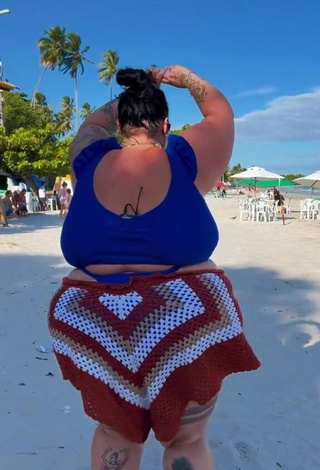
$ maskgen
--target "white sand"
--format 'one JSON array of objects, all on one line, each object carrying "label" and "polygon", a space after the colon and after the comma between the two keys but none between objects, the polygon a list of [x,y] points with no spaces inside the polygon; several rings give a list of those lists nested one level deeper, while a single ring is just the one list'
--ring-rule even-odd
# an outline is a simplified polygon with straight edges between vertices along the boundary
[{"label": "white sand", "polygon": [[[213,258],[225,269],[232,280],[245,316],[247,336],[264,365],[258,372],[235,375],[227,379],[210,426],[210,443],[215,456],[218,470],[320,470],[320,276],[319,221],[301,221],[294,218],[284,228],[280,223],[259,223],[239,222],[236,199],[216,200],[210,199],[209,203],[220,226],[221,242]],[[48,305],[51,296],[68,270],[59,250],[60,221],[56,215],[36,215],[12,223],[10,228],[0,228],[1,279],[0,286],[1,317],[0,336],[1,367],[0,412],[1,420],[0,443],[0,470],[89,470],[89,454],[91,437],[95,424],[83,414],[79,395],[69,384],[62,381],[53,354],[42,354],[36,351],[36,345],[50,346],[46,320]],[[142,466],[142,470],[156,470],[161,468],[161,449],[151,436],[147,444]],[[64,413],[63,406],[71,406],[70,413]],[[46,376],[50,371],[54,376]]]}]

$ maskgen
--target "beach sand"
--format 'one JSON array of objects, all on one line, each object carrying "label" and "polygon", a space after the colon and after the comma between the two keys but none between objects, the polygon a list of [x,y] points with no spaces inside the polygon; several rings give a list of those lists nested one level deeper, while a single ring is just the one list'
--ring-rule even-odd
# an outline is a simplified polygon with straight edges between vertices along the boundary
[{"label": "beach sand", "polygon": [[[284,227],[281,222],[261,223],[239,222],[237,198],[217,199],[209,198],[208,203],[219,224],[221,239],[213,258],[229,275],[243,310],[247,336],[263,365],[258,372],[235,375],[227,378],[210,425],[210,444],[215,456],[217,470],[320,470],[320,254],[319,246],[320,232],[320,221],[299,220],[297,213],[290,214]],[[0,405],[1,427],[0,448],[1,470],[88,470],[91,439],[95,424],[83,414],[79,394],[63,381],[52,353],[45,354],[37,351],[36,346],[50,347],[46,318],[50,298],[69,269],[61,256],[59,245],[61,222],[56,214],[31,215],[10,223],[10,227],[0,229],[1,281],[0,285],[1,321],[0,333],[1,373]],[[151,435],[145,449],[142,470],[161,469],[161,449]]]}]

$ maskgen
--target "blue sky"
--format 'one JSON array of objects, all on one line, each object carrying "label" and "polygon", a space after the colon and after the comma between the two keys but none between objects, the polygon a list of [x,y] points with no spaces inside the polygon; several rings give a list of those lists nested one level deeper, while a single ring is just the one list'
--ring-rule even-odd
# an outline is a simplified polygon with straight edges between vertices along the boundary
[{"label": "blue sky", "polygon": [[[319,57],[320,35],[320,2],[316,0],[301,1],[297,0],[174,0],[170,2],[146,0],[123,0],[119,2],[104,1],[64,0],[47,1],[41,0],[2,0],[0,9],[9,8],[12,14],[0,18],[1,43],[0,55],[4,65],[6,78],[30,95],[41,73],[37,42],[47,28],[58,25],[80,34],[84,45],[90,45],[88,57],[97,64],[102,54],[109,49],[117,50],[121,60],[120,66],[146,67],[152,64],[162,66],[178,63],[188,67],[218,87],[230,100],[236,116],[236,141],[232,163],[241,163],[245,166],[257,165],[282,173],[300,172],[306,174],[320,169],[320,64]],[[201,118],[196,106],[186,91],[165,87],[170,107],[170,116],[173,127],[196,123]],[[99,82],[96,67],[88,65],[84,74],[80,79],[80,103],[88,101],[94,106],[99,106],[108,100],[110,90]],[[48,102],[56,107],[63,95],[74,96],[73,82],[65,75],[50,72],[46,76],[41,90],[47,95]]]}]

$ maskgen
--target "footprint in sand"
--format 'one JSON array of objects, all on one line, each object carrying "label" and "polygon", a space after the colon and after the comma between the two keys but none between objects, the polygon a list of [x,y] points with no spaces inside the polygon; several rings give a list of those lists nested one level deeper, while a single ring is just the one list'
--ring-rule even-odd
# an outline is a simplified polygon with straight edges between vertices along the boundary
[{"label": "footprint in sand", "polygon": [[235,447],[238,452],[240,456],[240,458],[251,461],[250,449],[249,446],[246,442],[240,441],[239,441],[235,443]]}]

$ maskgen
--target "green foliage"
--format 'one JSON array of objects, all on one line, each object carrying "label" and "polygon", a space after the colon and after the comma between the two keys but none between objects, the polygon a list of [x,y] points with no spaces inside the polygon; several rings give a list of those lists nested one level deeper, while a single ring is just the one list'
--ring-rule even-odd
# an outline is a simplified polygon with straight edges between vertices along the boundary
[{"label": "green foliage", "polygon": [[[239,163],[231,167],[228,167],[228,168],[224,174],[224,181],[229,181],[230,177],[241,172],[246,171],[246,168],[244,167]],[[230,181],[234,182],[233,180]]]},{"label": "green foliage", "polygon": [[48,106],[47,104],[46,97],[43,92],[36,92],[34,98],[34,105],[39,107],[44,108]]},{"label": "green foliage", "polygon": [[40,106],[31,107],[30,102],[24,93],[15,93],[3,92],[4,100],[4,120],[6,132],[8,135],[20,128],[29,129],[33,128],[40,129],[44,127],[53,120],[53,115],[52,108],[44,104]]},{"label": "green foliage", "polygon": [[49,29],[44,32],[44,36],[38,41],[38,46],[40,53],[40,62],[44,67],[35,89],[31,103],[33,106],[35,103],[37,94],[45,74],[48,69],[54,71],[57,67],[60,68],[62,64],[63,58],[65,56],[66,44],[66,32],[65,28],[57,26]]},{"label": "green foliage", "polygon": [[70,78],[74,79],[75,87],[75,96],[76,118],[76,131],[79,127],[79,101],[78,94],[79,96],[78,85],[78,76],[79,70],[81,75],[84,73],[84,62],[93,63],[92,61],[88,59],[85,55],[89,51],[89,46],[87,46],[83,49],[81,49],[81,37],[75,33],[73,32],[67,34],[66,41],[66,45],[64,55],[62,59],[62,63],[60,68],[63,73],[69,73]]},{"label": "green foliage", "polygon": [[61,67],[63,59],[65,55],[66,45],[66,28],[57,26],[49,29],[44,32],[44,36],[39,40],[38,45],[39,50],[41,55],[40,61],[43,66],[52,70],[55,70],[56,67]]},{"label": "green foliage", "polygon": [[184,132],[192,127],[191,125],[187,124],[185,125],[180,129],[172,130],[171,129],[170,133],[176,135],[180,135]]},{"label": "green foliage", "polygon": [[83,104],[80,113],[80,117],[83,121],[95,110],[91,108],[90,104],[86,102],[86,103]]},{"label": "green foliage", "polygon": [[305,175],[299,174],[289,174],[287,175],[282,175],[284,176],[286,180],[290,181],[294,181],[292,180],[299,178],[306,176]]},{"label": "green foliage", "polygon": [[67,134],[74,129],[73,122],[73,118],[75,110],[73,99],[67,96],[62,98],[60,105],[60,111],[56,117],[57,128],[57,132],[59,136]]},{"label": "green foliage", "polygon": [[118,69],[119,57],[116,51],[110,50],[107,53],[103,54],[103,58],[99,65],[99,80],[106,85],[110,85],[110,100],[114,99],[113,98],[112,86],[114,77],[116,74]]},{"label": "green foliage", "polygon": [[44,129],[18,129],[9,135],[4,135],[3,129],[0,134],[0,152],[2,155],[1,164],[2,168],[10,171],[24,177],[31,175],[47,176],[65,174],[69,171],[68,156],[68,150],[72,138],[61,141],[57,140],[55,133],[55,124],[47,124]]}]

